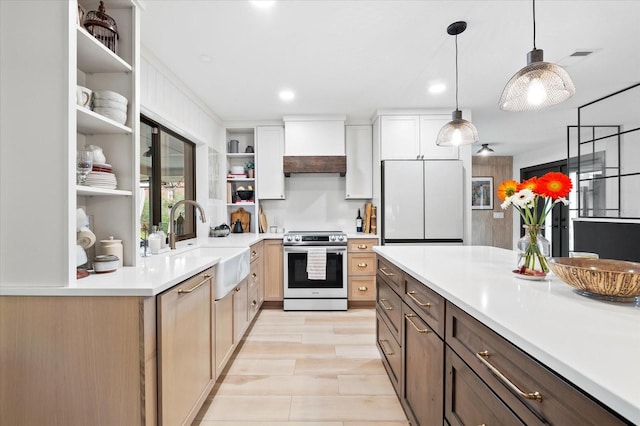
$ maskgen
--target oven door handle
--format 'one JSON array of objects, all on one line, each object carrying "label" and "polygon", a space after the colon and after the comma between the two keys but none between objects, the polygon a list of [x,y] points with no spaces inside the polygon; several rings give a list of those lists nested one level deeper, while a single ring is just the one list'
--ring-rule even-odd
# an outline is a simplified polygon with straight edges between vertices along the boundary
[{"label": "oven door handle", "polygon": [[314,247],[326,247],[327,253],[342,253],[347,251],[347,247],[337,247],[315,246],[303,246],[289,247],[285,246],[282,250],[286,253],[307,253],[309,248]]}]

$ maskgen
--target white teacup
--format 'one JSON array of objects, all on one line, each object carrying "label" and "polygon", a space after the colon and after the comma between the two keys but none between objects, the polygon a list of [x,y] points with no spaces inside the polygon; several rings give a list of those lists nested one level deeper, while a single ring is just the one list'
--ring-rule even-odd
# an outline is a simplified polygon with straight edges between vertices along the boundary
[{"label": "white teacup", "polygon": [[91,89],[81,86],[77,86],[77,105],[87,108],[91,109],[91,102],[93,93]]}]

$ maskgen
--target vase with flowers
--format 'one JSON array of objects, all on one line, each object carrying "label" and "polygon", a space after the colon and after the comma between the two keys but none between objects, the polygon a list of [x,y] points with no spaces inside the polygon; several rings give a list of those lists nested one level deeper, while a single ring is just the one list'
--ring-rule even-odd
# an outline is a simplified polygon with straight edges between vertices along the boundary
[{"label": "vase with flowers", "polygon": [[519,183],[513,180],[504,181],[498,188],[497,194],[502,202],[501,207],[505,209],[513,206],[520,215],[524,223],[525,234],[518,243],[518,260],[517,269],[513,271],[517,277],[529,279],[544,279],[549,271],[548,260],[550,253],[550,243],[541,233],[546,218],[556,205],[560,203],[568,205],[567,197],[572,188],[572,183],[569,177],[559,172],[550,172],[539,178],[535,177]]}]

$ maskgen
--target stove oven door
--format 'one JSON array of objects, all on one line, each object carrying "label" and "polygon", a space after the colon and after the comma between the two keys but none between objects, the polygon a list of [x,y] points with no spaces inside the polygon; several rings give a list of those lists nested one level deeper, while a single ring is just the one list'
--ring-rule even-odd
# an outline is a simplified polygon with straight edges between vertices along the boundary
[{"label": "stove oven door", "polygon": [[308,279],[307,268],[307,259],[308,247],[288,247],[284,246],[284,298],[343,298],[347,297],[347,256],[346,247],[327,247],[326,280],[312,280]]}]

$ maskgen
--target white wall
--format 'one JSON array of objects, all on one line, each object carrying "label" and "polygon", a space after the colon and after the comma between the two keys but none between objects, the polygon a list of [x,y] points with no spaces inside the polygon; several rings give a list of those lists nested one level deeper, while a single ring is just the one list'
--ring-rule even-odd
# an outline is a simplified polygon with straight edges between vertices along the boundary
[{"label": "white wall", "polygon": [[[141,113],[184,136],[196,143],[196,200],[204,207],[207,214],[207,223],[197,222],[197,233],[200,237],[208,235],[209,226],[225,221],[226,214],[223,200],[209,200],[208,157],[208,148],[210,147],[223,154],[226,148],[225,137],[225,130],[220,119],[163,64],[147,51],[143,49],[141,57],[141,77],[140,81]],[[222,154],[219,158],[220,163],[218,169],[224,170],[224,159]],[[217,193],[223,193],[221,187]]]},{"label": "white wall", "polygon": [[355,233],[355,219],[357,215],[357,209],[360,208],[363,219],[364,213],[363,207],[366,200],[345,200],[345,177],[341,177],[337,174],[292,174],[291,177],[285,179],[286,200],[268,200],[260,201],[270,226],[275,225],[283,227],[288,231],[319,230],[336,230]]}]

